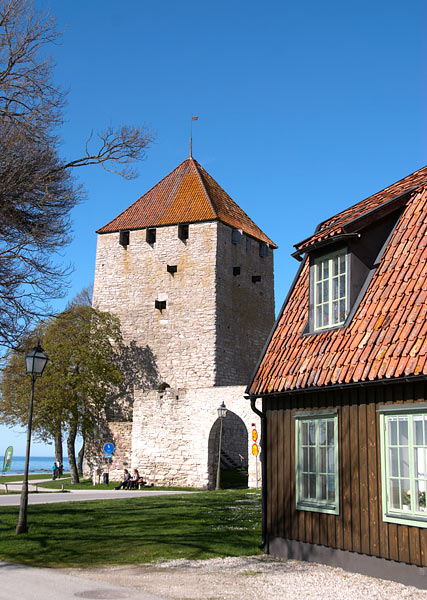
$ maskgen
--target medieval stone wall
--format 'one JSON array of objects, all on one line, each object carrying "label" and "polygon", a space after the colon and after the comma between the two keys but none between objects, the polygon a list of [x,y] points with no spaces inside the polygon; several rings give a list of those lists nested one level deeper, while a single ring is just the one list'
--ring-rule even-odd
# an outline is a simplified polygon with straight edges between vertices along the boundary
[{"label": "medieval stone wall", "polygon": [[[232,386],[189,389],[168,389],[163,393],[154,391],[144,392],[136,392],[135,396],[132,438],[132,467],[137,467],[148,481],[160,485],[191,486],[201,488],[214,488],[217,464],[219,423],[217,409],[223,401],[229,411],[224,421],[223,436],[223,450],[243,466],[248,463],[249,479],[248,483],[250,487],[256,487],[256,460],[251,451],[252,443],[251,432],[253,423],[260,434],[260,418],[252,412],[249,401],[243,398],[245,386]],[[260,464],[258,464],[258,483],[260,486]],[[244,458],[241,462],[239,455]]]},{"label": "medieval stone wall", "polygon": [[[216,357],[216,385],[245,385],[248,381],[274,323],[274,289],[273,252],[269,247],[267,256],[260,256],[260,245],[258,241],[244,234],[235,238],[238,243],[232,243],[232,228],[219,222],[218,227],[217,258],[217,311],[216,330],[217,334]],[[252,280],[260,277],[260,281]]]},{"label": "medieval stone wall", "polygon": [[[165,382],[174,387],[213,385],[215,380],[215,295],[217,222],[189,225],[189,238],[184,242],[178,239],[178,226],[156,227],[156,242],[150,245],[146,240],[146,230],[130,231],[130,244],[126,247],[119,245],[119,233],[98,235],[93,302],[95,307],[116,314],[120,319],[124,338],[127,343],[134,341],[141,348],[148,346],[153,355],[159,383]],[[166,301],[166,307],[163,311],[155,308],[155,300]],[[172,274],[167,271],[167,265],[177,267],[176,273]]]}]

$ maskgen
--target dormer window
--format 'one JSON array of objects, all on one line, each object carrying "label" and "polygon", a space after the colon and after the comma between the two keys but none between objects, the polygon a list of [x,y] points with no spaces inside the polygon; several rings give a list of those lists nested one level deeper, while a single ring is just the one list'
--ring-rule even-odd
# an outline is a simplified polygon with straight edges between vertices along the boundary
[{"label": "dormer window", "polygon": [[146,233],[146,240],[148,244],[153,245],[156,241],[156,229],[154,228],[147,228]]},{"label": "dormer window", "polygon": [[348,257],[347,250],[344,248],[324,256],[319,257],[315,259],[312,270],[313,280],[312,291],[314,298],[313,306],[314,312],[314,331],[319,331],[342,325],[347,317],[348,311]]},{"label": "dormer window", "polygon": [[189,225],[187,224],[179,224],[178,227],[178,238],[183,241],[186,241],[189,237]]}]

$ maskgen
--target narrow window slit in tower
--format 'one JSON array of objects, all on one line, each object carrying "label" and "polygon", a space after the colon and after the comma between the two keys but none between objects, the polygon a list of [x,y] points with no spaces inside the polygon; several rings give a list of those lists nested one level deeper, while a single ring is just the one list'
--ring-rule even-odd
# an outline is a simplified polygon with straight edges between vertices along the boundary
[{"label": "narrow window slit in tower", "polygon": [[124,247],[128,246],[129,244],[130,236],[130,232],[128,231],[120,231],[119,234],[119,243]]},{"label": "narrow window slit in tower", "polygon": [[233,229],[232,232],[232,243],[235,244],[242,244],[242,233],[241,231],[237,229]]},{"label": "narrow window slit in tower", "polygon": [[240,275],[241,269],[241,267],[239,266],[235,267],[233,267],[233,276],[235,276]]},{"label": "narrow window slit in tower", "polygon": [[159,310],[161,312],[166,309],[166,300],[162,300],[162,301],[159,300],[155,300],[155,308]]},{"label": "narrow window slit in tower", "polygon": [[269,255],[269,247],[267,243],[260,243],[259,250],[259,256],[261,257],[265,257]]},{"label": "narrow window slit in tower", "polygon": [[178,227],[178,238],[182,240],[182,241],[186,241],[189,237],[189,225],[187,224],[179,224]]},{"label": "narrow window slit in tower", "polygon": [[177,265],[167,265],[167,270],[173,277],[177,270]]},{"label": "narrow window slit in tower", "polygon": [[151,245],[155,243],[156,241],[156,229],[154,228],[147,228],[146,233],[146,239],[147,243],[151,244]]},{"label": "narrow window slit in tower", "polygon": [[256,275],[252,276],[252,282],[255,283],[260,282],[261,280],[261,276],[259,275]]}]

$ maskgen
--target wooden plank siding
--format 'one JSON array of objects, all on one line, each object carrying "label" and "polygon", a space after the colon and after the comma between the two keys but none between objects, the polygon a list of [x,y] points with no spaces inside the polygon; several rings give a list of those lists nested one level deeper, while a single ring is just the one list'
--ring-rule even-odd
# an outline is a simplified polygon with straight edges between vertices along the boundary
[{"label": "wooden plank siding", "polygon": [[[267,417],[267,531],[270,536],[322,545],[421,566],[427,566],[427,529],[382,522],[381,464],[380,449],[380,417],[378,412],[379,406],[427,401],[427,383],[405,383],[400,385],[390,385],[357,387],[347,390],[331,390],[264,398],[264,406]],[[295,412],[325,410],[331,408],[338,408],[339,478],[340,510],[338,515],[333,515],[296,509],[295,470]]]}]

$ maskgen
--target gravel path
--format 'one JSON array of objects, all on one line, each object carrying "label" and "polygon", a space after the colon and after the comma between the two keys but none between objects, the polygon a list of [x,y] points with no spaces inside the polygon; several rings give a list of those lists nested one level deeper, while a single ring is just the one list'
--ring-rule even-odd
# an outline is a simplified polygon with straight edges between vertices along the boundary
[{"label": "gravel path", "polygon": [[238,557],[200,561],[176,560],[152,565],[107,567],[91,569],[67,569],[68,573],[108,582],[117,585],[151,593],[170,600],[253,600],[356,600],[373,599],[396,600],[408,599],[427,600],[427,592],[413,587],[408,587],[401,584],[347,572],[342,569],[323,565],[292,560],[277,559],[265,556]]}]

